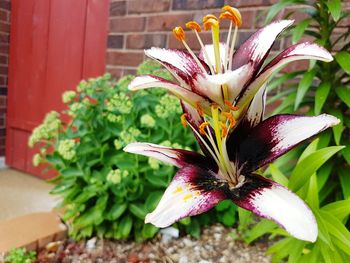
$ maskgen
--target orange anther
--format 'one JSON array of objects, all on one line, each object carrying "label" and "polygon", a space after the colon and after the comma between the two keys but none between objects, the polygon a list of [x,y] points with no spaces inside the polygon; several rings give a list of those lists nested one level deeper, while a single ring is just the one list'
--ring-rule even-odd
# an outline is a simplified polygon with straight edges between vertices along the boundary
[{"label": "orange anther", "polygon": [[201,102],[196,102],[196,107],[197,111],[200,116],[204,116],[204,111],[200,103]]},{"label": "orange anther", "polygon": [[230,112],[222,112],[221,115],[225,117],[229,120],[230,124],[230,128],[233,128],[235,126],[236,122],[236,121],[233,116]]},{"label": "orange anther", "polygon": [[220,19],[229,19],[234,22],[236,26],[240,27],[242,24],[242,18],[240,13],[239,10],[228,5],[227,5],[222,8],[223,11],[220,16]]},{"label": "orange anther", "polygon": [[220,122],[219,122],[221,129],[221,135],[223,138],[227,136],[228,132],[228,129],[224,123]]},{"label": "orange anther", "polygon": [[182,114],[180,118],[181,122],[181,123],[184,127],[185,128],[186,128],[188,124],[187,121],[187,115],[189,114],[185,113],[183,114]]},{"label": "orange anther", "polygon": [[205,121],[206,122],[201,123],[199,126],[199,130],[200,134],[205,135],[206,135],[206,133],[205,129],[208,125],[209,127],[209,123]]},{"label": "orange anther", "polygon": [[177,39],[180,41],[184,41],[185,39],[185,32],[181,26],[177,26],[179,27],[175,27],[173,30],[174,35],[176,38]]},{"label": "orange anther", "polygon": [[235,111],[239,110],[239,107],[235,106],[233,106],[231,102],[227,100],[224,101],[224,102],[226,106],[227,106],[231,109],[229,110]]},{"label": "orange anther", "polygon": [[186,27],[192,30],[194,30],[198,32],[201,32],[201,28],[199,24],[197,22],[193,21],[190,21],[186,23]]},{"label": "orange anther", "polygon": [[219,22],[216,16],[210,14],[203,17],[203,22],[204,30],[208,30],[212,27],[214,26],[217,27],[219,26]]}]

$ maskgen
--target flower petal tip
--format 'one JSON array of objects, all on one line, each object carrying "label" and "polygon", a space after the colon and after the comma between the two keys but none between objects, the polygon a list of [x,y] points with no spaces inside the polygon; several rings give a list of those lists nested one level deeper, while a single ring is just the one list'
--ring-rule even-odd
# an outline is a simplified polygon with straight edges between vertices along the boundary
[{"label": "flower petal tip", "polygon": [[132,153],[136,153],[137,151],[137,149],[140,144],[141,143],[136,142],[135,143],[131,143],[125,146],[123,149],[124,152]]},{"label": "flower petal tip", "polygon": [[328,123],[329,127],[337,125],[341,122],[341,120],[334,116],[327,114],[323,114],[321,115],[324,119],[324,121]]}]

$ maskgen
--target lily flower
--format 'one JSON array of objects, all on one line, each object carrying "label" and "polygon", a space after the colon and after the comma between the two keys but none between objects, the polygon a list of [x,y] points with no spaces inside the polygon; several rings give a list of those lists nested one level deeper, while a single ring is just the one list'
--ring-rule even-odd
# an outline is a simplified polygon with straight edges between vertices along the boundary
[{"label": "lily flower", "polygon": [[124,151],[152,157],[176,166],[180,168],[162,197],[156,209],[145,217],[145,222],[162,228],[166,227],[185,217],[199,214],[207,211],[224,199],[229,199],[239,206],[265,218],[275,221],[293,236],[299,239],[313,242],[317,239],[318,231],[317,224],[313,214],[307,205],[296,195],[280,184],[258,175],[255,171],[279,157],[300,143],[330,127],[339,123],[337,118],[325,114],[314,117],[306,117],[295,115],[276,115],[263,121],[266,93],[266,83],[271,75],[282,66],[289,62],[304,59],[312,59],[331,61],[332,57],[325,49],[313,43],[303,43],[292,46],[283,51],[263,67],[264,62],[277,36],[294,22],[290,20],[277,21],[257,31],[236,50],[234,48],[238,27],[243,23],[239,11],[233,7],[224,6],[220,19],[230,19],[230,26],[226,44],[219,43],[219,21],[214,15],[208,15],[203,18],[204,29],[212,31],[213,45],[204,45],[199,35],[202,27],[192,20],[185,25],[194,31],[202,48],[198,58],[186,43],[185,31],[179,26],[173,30],[176,38],[183,43],[187,51],[152,48],[145,51],[146,55],[164,65],[173,75],[178,83],[150,75],[137,77],[129,86],[129,90],[135,90],[161,86],[180,98],[184,113],[181,117],[182,124],[191,128],[202,150],[203,154],[146,143],[135,142],[126,146]]}]

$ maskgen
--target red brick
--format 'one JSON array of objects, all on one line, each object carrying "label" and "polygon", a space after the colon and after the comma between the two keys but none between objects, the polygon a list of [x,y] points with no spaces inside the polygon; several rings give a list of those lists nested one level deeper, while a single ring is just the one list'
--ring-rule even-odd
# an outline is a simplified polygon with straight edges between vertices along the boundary
[{"label": "red brick", "polygon": [[5,44],[9,43],[9,35],[4,33],[1,33],[0,31],[0,44]]},{"label": "red brick", "polygon": [[119,18],[114,18],[110,20],[110,32],[139,32],[144,30],[145,26],[145,18],[143,17],[121,17]]},{"label": "red brick", "polygon": [[0,22],[0,32],[4,32],[9,33],[10,29],[10,25],[8,23]]},{"label": "red brick", "polygon": [[126,48],[131,49],[140,49],[149,48],[154,46],[159,47],[166,47],[166,41],[167,35],[165,34],[133,34],[127,36]]},{"label": "red brick", "polygon": [[[0,76],[0,86],[6,85],[6,76]],[[0,88],[1,90],[1,86]]]},{"label": "red brick", "polygon": [[106,71],[111,74],[113,78],[118,79],[122,76],[123,76],[123,69],[119,68],[109,68],[107,67]]},{"label": "red brick", "polygon": [[170,0],[129,0],[128,3],[128,14],[151,13],[154,12],[161,12],[169,10],[170,2]]},{"label": "red brick", "polygon": [[125,15],[126,13],[126,1],[120,1],[116,2],[112,2],[110,5],[110,16],[118,16]]},{"label": "red brick", "polygon": [[108,38],[108,48],[123,48],[124,36],[122,35],[109,35]]},{"label": "red brick", "polygon": [[170,14],[172,13],[165,15],[161,15],[148,17],[148,21],[147,26],[148,31],[170,31],[175,27],[180,25],[184,25],[187,22],[193,19],[193,15],[191,14]]},{"label": "red brick", "polygon": [[143,60],[143,56],[144,58],[143,52],[134,52],[116,51],[108,51],[107,54],[107,64],[110,65],[114,65],[133,66],[138,66]]},{"label": "red brick", "polygon": [[11,9],[11,5],[10,0],[1,0],[0,3],[0,8],[2,9],[9,10]]},{"label": "red brick", "polygon": [[136,75],[137,71],[136,69],[124,69],[124,74],[123,72],[124,77],[126,75]]},{"label": "red brick", "polygon": [[9,12],[5,10],[0,9],[0,20],[5,22],[9,22]]},{"label": "red brick", "polygon": [[4,44],[0,43],[0,54],[6,54],[6,56],[9,52],[9,44]]},{"label": "red brick", "polygon": [[0,66],[0,74],[5,75],[9,74],[8,73],[8,67],[6,66]]},{"label": "red brick", "polygon": [[284,73],[290,72],[303,70],[307,70],[309,67],[310,60],[301,60],[296,62],[292,62],[288,64],[287,65],[287,66],[283,68],[281,72]]},{"label": "red brick", "polygon": [[[190,48],[194,50],[200,50],[200,45],[197,39],[197,38],[193,32],[188,32],[186,35],[186,41]],[[183,43],[179,41],[171,34],[169,37],[169,48],[180,49],[184,49]],[[212,36],[210,32],[202,32],[201,31],[200,36],[204,44],[208,44],[212,43]]]},{"label": "red brick", "polygon": [[0,96],[0,108],[6,108],[7,102],[7,97],[5,96]]},{"label": "red brick", "polygon": [[224,6],[224,0],[209,0],[205,1],[201,0],[175,0],[177,1],[173,1],[173,3],[172,8],[175,10],[196,10],[203,9],[216,8],[220,8]]},{"label": "red brick", "polygon": [[8,64],[8,57],[4,55],[0,55],[0,64]]}]

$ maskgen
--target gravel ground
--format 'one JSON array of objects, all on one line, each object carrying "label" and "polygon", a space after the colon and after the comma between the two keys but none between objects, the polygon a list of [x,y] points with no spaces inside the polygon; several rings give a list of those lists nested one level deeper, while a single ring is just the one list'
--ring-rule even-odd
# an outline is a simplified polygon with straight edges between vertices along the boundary
[{"label": "gravel ground", "polygon": [[162,262],[167,263],[177,262],[182,263],[223,263],[227,262],[234,263],[268,263],[270,258],[264,255],[266,248],[266,243],[258,243],[251,246],[248,246],[241,242],[233,240],[229,235],[233,229],[227,229],[219,225],[214,225],[204,230],[199,240],[193,239],[187,236],[175,239],[170,239],[165,236],[158,235],[154,240],[143,243],[127,242],[91,239],[87,241],[76,242],[70,241],[51,243],[43,250],[39,253],[37,262],[47,263],[60,262],[80,263],[81,262],[88,263],[92,262],[101,263],[142,263]]}]

